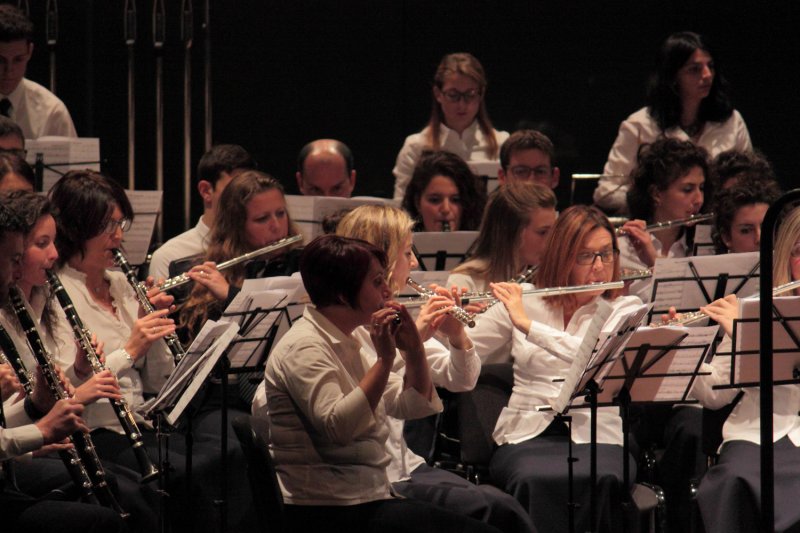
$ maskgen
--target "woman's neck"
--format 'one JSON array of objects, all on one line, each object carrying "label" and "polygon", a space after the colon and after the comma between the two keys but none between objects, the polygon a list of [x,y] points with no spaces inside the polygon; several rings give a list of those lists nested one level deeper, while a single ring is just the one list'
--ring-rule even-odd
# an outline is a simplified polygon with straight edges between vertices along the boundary
[{"label": "woman's neck", "polygon": [[17,286],[24,296],[27,301],[30,302],[32,296],[33,284],[21,279],[17,282]]},{"label": "woman's neck", "polygon": [[86,285],[94,291],[105,283],[105,268],[92,265],[85,262],[76,257],[68,261],[69,266],[82,273],[86,276]]},{"label": "woman's neck", "polygon": [[358,326],[363,325],[360,317],[356,317],[352,310],[348,307],[339,305],[320,307],[316,310],[332,323],[348,337]]},{"label": "woman's neck", "polygon": [[680,125],[683,129],[691,128],[692,126],[696,125],[698,121],[699,109],[701,101],[689,101],[683,103],[681,112]]},{"label": "woman's neck", "polygon": [[663,257],[667,257],[670,249],[680,238],[683,227],[678,226],[675,227],[664,229],[657,232],[657,236],[662,246],[660,254]]}]

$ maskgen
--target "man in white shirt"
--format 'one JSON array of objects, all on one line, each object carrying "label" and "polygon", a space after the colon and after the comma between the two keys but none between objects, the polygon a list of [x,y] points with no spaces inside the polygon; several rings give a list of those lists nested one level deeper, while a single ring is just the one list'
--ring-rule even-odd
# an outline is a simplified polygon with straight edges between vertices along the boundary
[{"label": "man in white shirt", "polygon": [[356,174],[352,152],[344,143],[333,139],[319,139],[306,144],[301,150],[298,156],[298,166],[296,177],[299,191],[302,195],[317,196],[325,196],[350,198],[356,181]]},{"label": "man in white shirt", "polygon": [[[213,224],[220,195],[232,178],[234,171],[246,169],[256,169],[256,164],[253,158],[245,149],[238,145],[223,144],[214,147],[201,157],[197,170],[197,190],[203,200],[203,214],[195,227],[169,240],[153,253],[149,271],[150,275],[157,279],[170,277],[170,262],[205,253],[207,237]],[[187,268],[193,264],[187,263]]]},{"label": "man in white shirt", "polygon": [[78,137],[70,115],[64,103],[52,93],[41,85],[25,78],[26,69],[33,51],[33,24],[19,9],[4,3],[0,8],[0,113],[14,120],[23,131],[25,138],[34,139],[45,136]]},{"label": "man in white shirt", "polygon": [[539,131],[531,130],[520,130],[513,133],[502,145],[500,151],[500,162],[501,166],[498,172],[498,180],[500,185],[513,182],[530,181],[555,189],[558,185],[560,176],[560,169],[552,164],[554,153],[554,146],[550,139]]}]

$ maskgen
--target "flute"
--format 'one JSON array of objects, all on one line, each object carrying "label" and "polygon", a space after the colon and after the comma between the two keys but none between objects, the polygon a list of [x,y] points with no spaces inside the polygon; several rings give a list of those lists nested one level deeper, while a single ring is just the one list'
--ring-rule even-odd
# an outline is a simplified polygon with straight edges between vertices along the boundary
[{"label": "flute", "polygon": [[[5,329],[0,325],[0,363],[7,363],[14,371],[26,396],[31,397],[34,392],[34,384],[33,377],[24,364],[12,340]],[[59,450],[58,454],[65,466],[73,482],[80,490],[84,499],[88,502],[98,504],[99,502],[93,491],[93,483],[77,450],[74,447],[66,450]]]},{"label": "flute", "polygon": [[[690,225],[701,222],[713,219],[715,213],[707,213],[703,214],[696,214],[686,218],[660,222],[648,225],[645,227],[645,231],[652,232],[656,232],[674,227]],[[621,228],[617,228],[615,232],[617,236],[622,236],[628,233]]]},{"label": "flute", "polygon": [[[235,265],[278,250],[298,242],[302,241],[302,235],[294,235],[282,239],[265,247],[244,254],[220,263],[216,267],[219,272]],[[187,274],[185,273],[166,280],[158,286],[161,291],[165,292],[192,281]]]},{"label": "flute", "polygon": [[[36,325],[25,306],[22,294],[16,286],[9,288],[9,296],[14,312],[27,339],[37,363],[41,369],[47,385],[56,400],[68,399],[70,396],[59,377],[51,356],[45,347]],[[106,480],[105,471],[99,458],[90,435],[77,430],[71,437],[74,447],[87,471],[96,495],[98,499],[103,505],[112,509],[123,518],[127,518],[129,514],[123,510],[112,493]]]},{"label": "flute", "polygon": [[640,269],[642,270],[624,268],[621,272],[621,277],[620,277],[622,281],[630,281],[650,278],[653,274],[652,269]]},{"label": "flute", "polygon": [[[650,327],[682,326],[705,319],[710,318],[708,314],[702,311],[698,310],[696,311],[682,313],[679,318],[675,318],[660,324],[654,323]],[[773,296],[781,294],[795,289],[800,287],[800,280],[795,280],[775,287],[772,292]]]},{"label": "flute", "polygon": [[[474,316],[469,313],[461,307],[453,305],[447,312],[461,323],[471,328],[475,326]],[[426,288],[409,277],[406,281],[407,285],[420,295],[421,298],[415,300],[420,302],[420,306],[437,294],[433,291]]]},{"label": "flute", "polygon": [[[133,289],[136,297],[140,305],[144,310],[147,315],[156,311],[156,310],[147,297],[145,286],[137,279],[136,274],[124,255],[121,250],[115,248],[112,251],[115,263],[124,273],[129,284]],[[176,365],[182,360],[186,353],[176,333],[174,332],[163,337],[164,340],[173,356]]]},{"label": "flute", "polygon": [[[615,281],[613,282],[601,282],[582,285],[558,287],[523,290],[521,295],[552,296],[588,292],[602,290],[607,290],[622,289],[624,286],[624,281]],[[496,298],[491,291],[479,293],[467,293],[462,296],[462,306],[468,303],[485,302],[496,303],[497,298]]]},{"label": "flute", "polygon": [[[84,325],[73,304],[66,290],[55,272],[51,270],[46,270],[47,278],[51,289],[56,296],[72,329],[74,336],[85,353],[94,374],[104,371],[106,367],[97,354],[91,341],[91,333]],[[138,427],[126,401],[122,398],[116,400],[109,400],[113,410],[133,451],[141,473],[141,481],[145,483],[157,479],[159,472],[148,455],[143,443],[142,434]]]}]

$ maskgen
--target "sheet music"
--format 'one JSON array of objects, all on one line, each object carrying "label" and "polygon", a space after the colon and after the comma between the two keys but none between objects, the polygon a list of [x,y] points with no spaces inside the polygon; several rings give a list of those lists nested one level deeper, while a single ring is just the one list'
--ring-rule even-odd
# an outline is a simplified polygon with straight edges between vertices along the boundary
[{"label": "sheet music", "polygon": [[[759,252],[750,253],[678,258],[657,258],[654,270],[654,313],[666,312],[672,305],[680,311],[695,310],[709,303],[695,279],[690,264],[694,266],[698,276],[703,278],[702,283],[712,300],[716,289],[720,273],[726,273],[730,276],[725,287],[725,295],[730,294],[744,281],[745,276],[751,275],[737,293],[742,297],[758,292],[758,267],[754,270],[759,260]],[[662,281],[669,278],[681,278],[681,281]]]},{"label": "sheet music", "polygon": [[563,383],[558,396],[549,400],[550,407],[558,413],[564,413],[570,402],[579,380],[582,376],[590,360],[594,348],[598,341],[601,329],[614,309],[608,302],[601,298],[598,302],[598,308],[588,328],[580,346],[574,357],[571,367]]},{"label": "sheet music", "polygon": [[321,223],[325,217],[342,209],[352,209],[361,205],[384,205],[392,201],[384,198],[364,196],[349,198],[295,195],[286,195],[287,208],[293,219],[308,242],[323,233]]},{"label": "sheet music", "polygon": [[69,170],[78,169],[88,169],[100,171],[100,138],[73,138],[54,136],[46,136],[36,139],[26,139],[25,144],[27,152],[27,162],[33,167],[36,162],[37,154],[42,154],[44,166],[52,166],[54,170],[44,168],[43,179],[43,191],[47,192],[60,177]]},{"label": "sheet music", "polygon": [[[800,347],[797,342],[800,338],[800,297],[796,296],[774,297],[773,304],[783,320],[773,319],[773,375],[775,380],[792,380],[794,369],[800,368]],[[751,383],[760,381],[760,326],[757,320],[760,316],[760,299],[756,298],[739,299],[740,318],[752,320],[737,323],[736,340],[735,367],[737,375],[735,383]]]},{"label": "sheet music", "polygon": [[443,268],[438,270],[451,271],[463,261],[466,253],[477,238],[478,231],[457,231],[453,232],[417,232],[413,234],[413,241],[415,249],[419,253],[421,262],[427,271],[436,270],[436,255],[440,252],[445,252],[447,257]]},{"label": "sheet music", "polygon": [[[238,323],[239,332],[228,353],[228,357],[232,367],[245,367],[250,362],[256,362],[263,348],[268,332],[281,317],[289,301],[289,292],[281,290],[271,290],[248,293],[241,306],[232,302],[222,315],[221,321],[230,321]],[[246,315],[230,315],[234,313],[241,313],[250,312]]]},{"label": "sheet music", "polygon": [[128,261],[134,265],[144,264],[149,249],[157,220],[161,210],[161,204],[163,195],[163,191],[137,191],[125,190],[134,211],[134,218],[130,229],[123,235],[123,244]]}]

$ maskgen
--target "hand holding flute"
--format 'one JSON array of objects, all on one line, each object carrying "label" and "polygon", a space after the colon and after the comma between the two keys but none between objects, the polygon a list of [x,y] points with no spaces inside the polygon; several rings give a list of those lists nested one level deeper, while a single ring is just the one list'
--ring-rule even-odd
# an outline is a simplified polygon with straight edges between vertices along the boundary
[{"label": "hand holding flute", "polygon": [[[472,344],[465,330],[465,324],[452,315],[451,311],[457,304],[463,291],[454,286],[448,289],[433,284],[430,289],[433,294],[420,308],[416,321],[416,325],[424,343],[438,331],[445,335],[452,346],[458,349],[471,349]],[[473,304],[474,309],[464,308],[470,315],[484,307]]]}]

